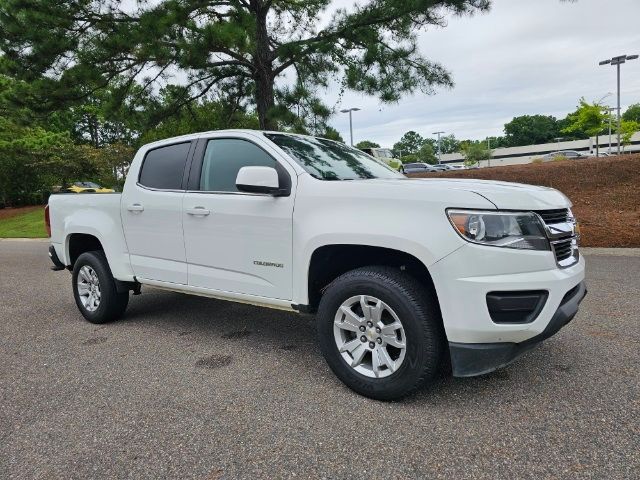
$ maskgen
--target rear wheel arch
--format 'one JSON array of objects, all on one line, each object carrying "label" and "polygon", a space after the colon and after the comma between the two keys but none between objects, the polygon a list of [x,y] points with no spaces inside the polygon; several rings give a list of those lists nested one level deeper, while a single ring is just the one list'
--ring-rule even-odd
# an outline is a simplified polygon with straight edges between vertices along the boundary
[{"label": "rear wheel arch", "polygon": [[68,235],[66,243],[66,256],[68,267],[74,268],[73,267],[79,256],[87,252],[98,251],[105,252],[102,242],[94,235],[83,233],[73,233]]}]

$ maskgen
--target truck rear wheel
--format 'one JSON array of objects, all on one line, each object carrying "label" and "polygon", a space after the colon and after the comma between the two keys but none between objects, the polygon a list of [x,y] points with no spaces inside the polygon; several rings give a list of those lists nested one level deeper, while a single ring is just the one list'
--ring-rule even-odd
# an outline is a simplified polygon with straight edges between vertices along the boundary
[{"label": "truck rear wheel", "polygon": [[395,400],[412,393],[434,377],[439,369],[443,352],[444,335],[435,298],[414,278],[394,268],[371,266],[357,269],[346,273],[334,280],[327,288],[321,300],[317,316],[317,323],[320,346],[326,360],[333,372],[351,389],[362,395],[379,400]]},{"label": "truck rear wheel", "polygon": [[121,317],[126,309],[129,298],[129,292],[117,292],[115,281],[108,264],[106,257],[102,251],[93,251],[81,254],[76,261],[73,268],[72,283],[75,300],[78,308],[87,321],[96,324],[100,324],[115,320]]}]

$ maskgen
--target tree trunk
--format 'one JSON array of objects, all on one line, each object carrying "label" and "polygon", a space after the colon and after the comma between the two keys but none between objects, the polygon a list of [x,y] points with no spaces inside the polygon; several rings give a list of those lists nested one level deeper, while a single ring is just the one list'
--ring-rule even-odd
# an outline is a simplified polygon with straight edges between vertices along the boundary
[{"label": "tree trunk", "polygon": [[268,9],[263,8],[261,2],[252,2],[256,9],[256,49],[254,59],[255,70],[254,77],[256,87],[255,94],[255,98],[260,127],[262,130],[277,130],[277,124],[273,118],[271,118],[272,110],[275,104],[274,97],[274,77],[272,63],[272,59],[267,30],[267,15]]},{"label": "tree trunk", "polygon": [[273,76],[266,73],[256,72],[255,78],[256,90],[255,98],[260,127],[262,130],[277,130],[277,124],[270,116],[272,110],[275,104],[274,99],[273,80],[274,82]]}]

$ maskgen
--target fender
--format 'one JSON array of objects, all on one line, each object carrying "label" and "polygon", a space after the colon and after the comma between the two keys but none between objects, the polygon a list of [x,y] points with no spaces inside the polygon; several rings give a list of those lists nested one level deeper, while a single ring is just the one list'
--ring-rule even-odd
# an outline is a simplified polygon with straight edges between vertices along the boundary
[{"label": "fender", "polygon": [[134,275],[130,265],[129,256],[120,220],[119,207],[118,201],[118,211],[116,217],[113,211],[104,211],[94,208],[77,210],[71,215],[65,218],[64,227],[65,236],[64,245],[64,263],[70,265],[70,255],[69,246],[71,235],[76,234],[85,234],[94,236],[101,244],[110,267],[115,278],[122,281],[134,281]]}]

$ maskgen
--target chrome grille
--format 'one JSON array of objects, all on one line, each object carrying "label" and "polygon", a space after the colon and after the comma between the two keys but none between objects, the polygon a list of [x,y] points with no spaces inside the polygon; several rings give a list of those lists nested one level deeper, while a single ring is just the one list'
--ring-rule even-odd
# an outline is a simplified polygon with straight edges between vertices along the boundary
[{"label": "chrome grille", "polygon": [[579,261],[578,238],[575,229],[575,221],[569,209],[551,209],[553,210],[534,211],[544,220],[546,232],[551,244],[558,266],[564,268],[575,264]]},{"label": "chrome grille", "polygon": [[571,257],[573,252],[573,238],[569,238],[564,240],[561,240],[553,244],[556,257],[557,261],[562,261],[567,259]]},{"label": "chrome grille", "polygon": [[552,224],[564,223],[569,221],[569,209],[554,209],[550,210],[536,211],[534,212],[541,216],[544,221],[547,225]]}]

